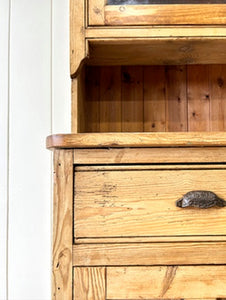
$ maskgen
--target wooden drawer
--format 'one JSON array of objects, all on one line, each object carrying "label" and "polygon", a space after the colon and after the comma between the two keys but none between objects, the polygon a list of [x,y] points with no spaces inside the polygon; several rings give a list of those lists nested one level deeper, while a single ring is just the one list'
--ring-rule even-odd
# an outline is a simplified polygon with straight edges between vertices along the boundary
[{"label": "wooden drawer", "polygon": [[112,267],[74,268],[74,300],[102,300],[109,299],[113,300],[126,299],[184,299],[213,299],[226,296],[226,266],[199,266],[195,267],[191,266],[159,266],[157,267]]},{"label": "wooden drawer", "polygon": [[75,167],[74,184],[75,188],[74,199],[74,234],[76,239],[92,239],[109,241],[115,238],[153,238],[164,237],[164,241],[170,241],[183,240],[189,237],[198,237],[200,241],[204,240],[208,237],[224,239],[226,232],[225,220],[226,216],[226,208],[222,207],[212,207],[207,209],[195,208],[180,208],[176,206],[176,201],[189,191],[200,190],[211,191],[215,193],[221,198],[226,199],[226,170],[224,165],[215,165],[211,164],[197,165],[178,165],[139,165],[85,166]]}]

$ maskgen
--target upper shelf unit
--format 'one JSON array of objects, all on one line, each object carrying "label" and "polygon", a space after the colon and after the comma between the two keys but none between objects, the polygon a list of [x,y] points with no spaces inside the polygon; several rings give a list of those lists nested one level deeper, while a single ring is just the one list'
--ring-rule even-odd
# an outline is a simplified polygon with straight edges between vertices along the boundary
[{"label": "upper shelf unit", "polygon": [[226,0],[88,0],[88,26],[104,26],[144,25],[176,25],[181,24],[185,25],[190,24],[190,25],[199,24],[203,25],[210,24],[226,24]]}]

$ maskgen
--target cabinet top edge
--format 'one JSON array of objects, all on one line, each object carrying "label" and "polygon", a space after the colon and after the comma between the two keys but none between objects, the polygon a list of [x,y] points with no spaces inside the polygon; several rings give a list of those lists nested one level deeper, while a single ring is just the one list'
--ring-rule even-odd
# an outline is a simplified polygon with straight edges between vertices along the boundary
[{"label": "cabinet top edge", "polygon": [[142,133],[88,133],[66,134],[56,134],[48,136],[46,140],[46,147],[51,150],[58,149],[88,148],[114,148],[129,147],[133,148],[152,147],[185,147],[226,146],[226,132],[164,132],[152,133],[148,132]]}]

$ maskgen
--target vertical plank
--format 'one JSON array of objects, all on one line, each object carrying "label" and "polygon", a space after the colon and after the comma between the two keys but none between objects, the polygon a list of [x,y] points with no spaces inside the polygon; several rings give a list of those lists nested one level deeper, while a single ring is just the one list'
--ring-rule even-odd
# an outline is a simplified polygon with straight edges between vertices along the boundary
[{"label": "vertical plank", "polygon": [[144,111],[143,102],[143,68],[139,66],[123,66],[122,69],[122,132],[143,132],[143,109]]},{"label": "vertical plank", "polygon": [[209,66],[210,72],[209,76],[210,80],[210,93],[211,97],[210,102],[210,130],[213,131],[225,131],[226,129],[226,65],[221,64],[223,65],[211,65]]},{"label": "vertical plank", "polygon": [[101,75],[100,73],[101,78],[100,101],[100,132],[121,132],[121,67],[115,66],[113,67],[101,67]]},{"label": "vertical plank", "polygon": [[187,94],[186,85],[186,66],[166,66],[166,92],[167,96],[166,103],[166,131],[170,131],[174,132],[177,131],[187,131],[187,97],[186,92]]},{"label": "vertical plank", "polygon": [[187,82],[188,104],[188,131],[209,131],[210,127],[210,101],[209,78],[209,65],[189,65],[187,68]]},{"label": "vertical plank", "polygon": [[51,212],[50,198],[51,194],[51,153],[45,149],[45,136],[51,132],[51,1],[35,1],[21,0],[11,2],[10,59],[10,97],[9,120],[9,227],[8,270],[9,299],[50,299],[51,291],[51,224],[50,220]]},{"label": "vertical plank", "polygon": [[71,112],[71,87],[69,58],[70,58],[69,41],[69,1],[54,0],[52,3],[52,75],[51,73],[52,79],[52,132],[71,132],[71,120],[70,116]]},{"label": "vertical plank", "polygon": [[0,72],[1,76],[0,85],[0,140],[1,140],[0,145],[0,193],[1,197],[0,204],[0,271],[0,299],[7,299],[7,231],[8,215],[7,217],[8,203],[8,176],[9,172],[8,167],[8,152],[9,148],[8,145],[9,133],[8,129],[9,99],[9,94],[8,92],[9,84],[8,80],[9,76],[9,53],[10,23],[10,6],[8,0],[3,0],[5,1],[1,1],[0,18]]},{"label": "vertical plank", "polygon": [[85,35],[84,37],[85,29],[85,1],[83,0],[70,0],[70,72],[72,77],[75,77],[75,75],[78,70],[81,63],[82,62],[86,55],[85,51]]},{"label": "vertical plank", "polygon": [[105,300],[106,298],[106,291],[105,272],[106,272],[104,267],[75,267],[74,270],[74,285],[73,283],[74,291],[74,296],[73,300]]},{"label": "vertical plank", "polygon": [[86,74],[86,91],[85,106],[85,132],[99,132],[100,130],[100,77],[100,67],[87,67]]},{"label": "vertical plank", "polygon": [[53,256],[52,269],[52,299],[72,299],[72,244],[73,236],[72,229],[73,225],[72,221],[73,193],[73,150],[56,150],[54,153],[54,192],[53,225],[53,239],[52,252]]},{"label": "vertical plank", "polygon": [[164,132],[166,129],[166,124],[165,108],[166,104],[165,85],[165,71],[164,66],[153,66],[149,67],[144,67],[144,131],[150,132],[154,131],[158,132]]}]

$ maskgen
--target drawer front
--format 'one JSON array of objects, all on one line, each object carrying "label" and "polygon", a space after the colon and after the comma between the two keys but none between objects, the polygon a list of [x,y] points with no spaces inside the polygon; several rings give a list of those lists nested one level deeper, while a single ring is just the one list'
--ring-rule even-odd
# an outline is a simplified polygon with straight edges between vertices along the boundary
[{"label": "drawer front", "polygon": [[182,299],[186,300],[191,299],[213,299],[226,297],[226,266],[201,266],[196,267],[190,266],[172,266],[144,267],[78,267],[74,268],[74,296],[73,300],[117,300],[121,299],[125,300],[146,299]]},{"label": "drawer front", "polygon": [[170,241],[172,237],[203,236],[221,236],[226,235],[226,228],[225,224],[226,216],[226,207],[213,207],[206,209],[196,208],[192,207],[188,208],[181,208],[176,206],[176,201],[189,191],[200,190],[211,191],[215,193],[221,198],[226,199],[226,171],[223,166],[216,166],[212,165],[200,166],[193,165],[189,166],[133,166],[79,167],[75,168],[75,175],[74,182],[75,186],[74,199],[74,230],[75,238],[110,238],[141,237],[168,237]]}]

